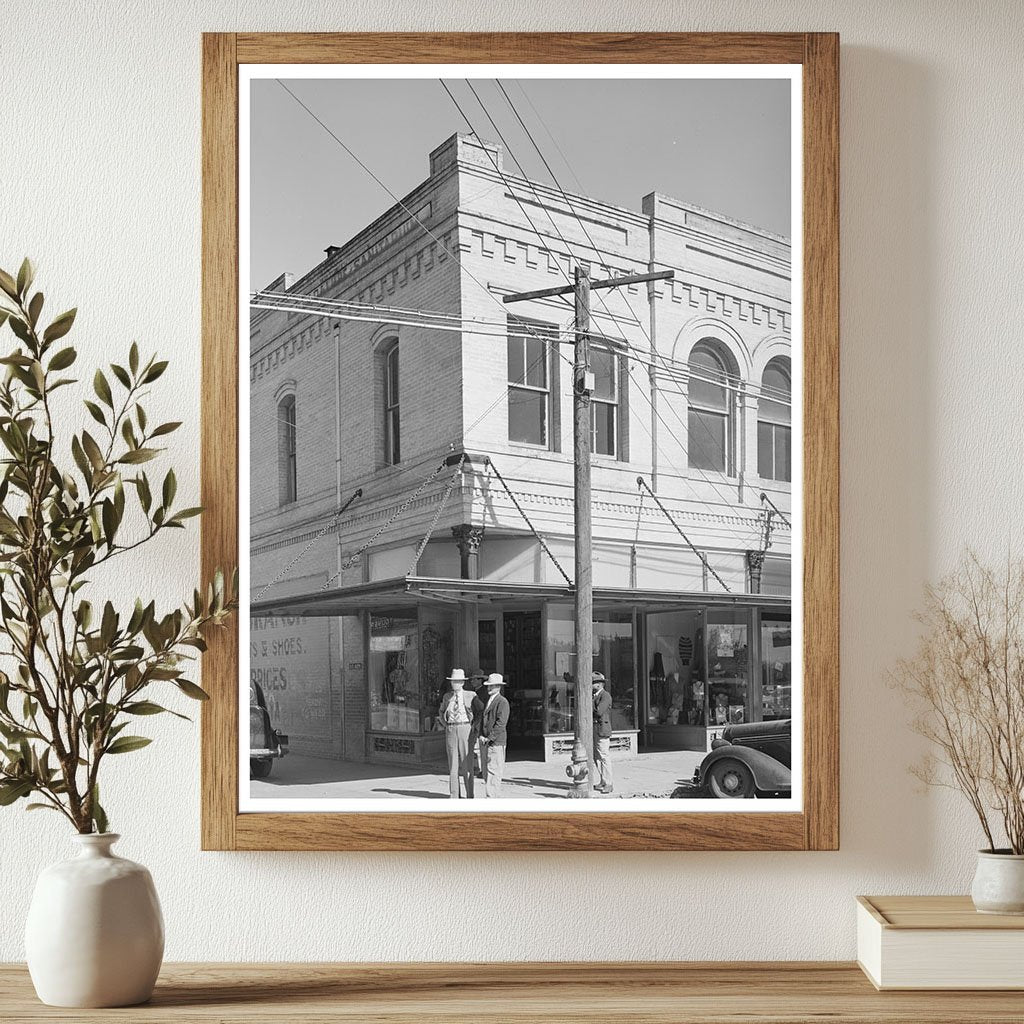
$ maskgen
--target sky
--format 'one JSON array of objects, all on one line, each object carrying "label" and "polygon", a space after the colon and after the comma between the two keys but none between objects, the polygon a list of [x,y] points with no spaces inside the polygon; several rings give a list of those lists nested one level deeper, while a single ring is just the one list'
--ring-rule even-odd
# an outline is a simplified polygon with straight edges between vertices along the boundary
[{"label": "sky", "polygon": [[[475,130],[484,139],[505,140],[504,173],[517,173],[517,160],[528,177],[551,185],[551,176],[516,116],[518,111],[563,189],[639,212],[643,195],[657,191],[789,237],[790,233],[790,85],[787,80],[727,79],[503,79],[511,106],[494,81],[474,81],[482,106],[462,79],[448,81],[472,128],[436,79],[292,79],[286,84],[396,196],[402,197],[429,176],[429,152],[454,133]],[[342,244],[393,205],[395,200],[275,80],[252,82],[251,175],[251,287],[262,288],[285,271],[301,276],[323,259],[326,246]]]}]

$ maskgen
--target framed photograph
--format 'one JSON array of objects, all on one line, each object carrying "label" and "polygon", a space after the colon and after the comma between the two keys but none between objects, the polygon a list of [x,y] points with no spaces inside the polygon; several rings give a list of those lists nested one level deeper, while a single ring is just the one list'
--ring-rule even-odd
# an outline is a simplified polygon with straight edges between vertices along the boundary
[{"label": "framed photograph", "polygon": [[203,848],[374,850],[837,849],[838,841],[838,38],[835,34],[644,35],[560,34],[314,35],[208,34],[203,41],[203,570],[240,565],[238,624],[204,655]]}]

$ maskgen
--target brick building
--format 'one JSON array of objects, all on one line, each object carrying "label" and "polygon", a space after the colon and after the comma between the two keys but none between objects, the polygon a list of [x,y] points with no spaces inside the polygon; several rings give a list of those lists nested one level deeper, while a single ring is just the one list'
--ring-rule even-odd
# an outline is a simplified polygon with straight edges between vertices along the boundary
[{"label": "brick building", "polygon": [[[513,743],[561,757],[572,729],[573,595],[554,560],[573,576],[571,306],[558,297],[518,303],[507,320],[502,295],[563,284],[582,260],[596,279],[672,268],[674,281],[606,290],[593,304],[595,664],[611,681],[617,746],[623,756],[654,748],[702,749],[723,722],[790,716],[791,329],[789,240],[656,193],[644,197],[640,213],[527,181],[504,172],[501,148],[459,134],[430,153],[429,176],[407,196],[299,280],[277,279],[250,320],[252,670],[296,751],[357,761],[428,762],[443,756],[433,719],[450,667],[504,671],[513,708]],[[554,557],[549,558],[493,470],[499,472]],[[668,516],[637,485],[639,475],[654,489]],[[357,488],[363,493],[338,520],[334,514]],[[329,315],[342,300],[346,316]]]}]

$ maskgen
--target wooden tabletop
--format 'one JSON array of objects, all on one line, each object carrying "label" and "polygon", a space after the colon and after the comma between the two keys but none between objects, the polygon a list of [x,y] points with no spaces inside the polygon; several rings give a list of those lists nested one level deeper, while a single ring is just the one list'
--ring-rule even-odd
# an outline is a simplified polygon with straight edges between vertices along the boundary
[{"label": "wooden tabletop", "polygon": [[790,1024],[912,1024],[1020,1024],[1024,1019],[1024,992],[877,992],[853,963],[607,964],[430,964],[167,964],[152,1001],[144,1006],[118,1010],[60,1010],[39,1004],[23,965],[0,965],[0,1019],[6,1024],[47,1021],[198,1024],[271,1021],[275,1024],[319,1024],[356,1021],[452,1024],[551,1024],[555,1022],[621,1022],[631,1024],[721,1024],[727,1022]]}]

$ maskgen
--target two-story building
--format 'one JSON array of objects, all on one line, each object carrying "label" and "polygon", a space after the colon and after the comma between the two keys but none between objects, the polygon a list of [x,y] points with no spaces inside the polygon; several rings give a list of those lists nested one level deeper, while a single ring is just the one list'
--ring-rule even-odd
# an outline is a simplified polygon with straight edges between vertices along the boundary
[{"label": "two-story building", "polygon": [[[567,757],[573,725],[573,576],[572,303],[556,296],[504,306],[503,296],[565,283],[584,262],[595,279],[673,269],[674,280],[596,291],[592,302],[594,665],[610,680],[617,748],[625,756],[647,749],[704,749],[710,731],[728,722],[789,717],[791,677],[791,365],[790,244],[783,238],[654,192],[636,212],[525,180],[504,170],[501,148],[458,134],[431,152],[428,178],[298,281],[276,280],[250,321],[252,671],[297,751],[357,761],[424,763],[444,757],[435,715],[451,667],[504,672],[512,705],[511,743]],[[357,488],[363,492],[339,518],[336,513]],[[641,476],[663,507],[637,483]]]}]

